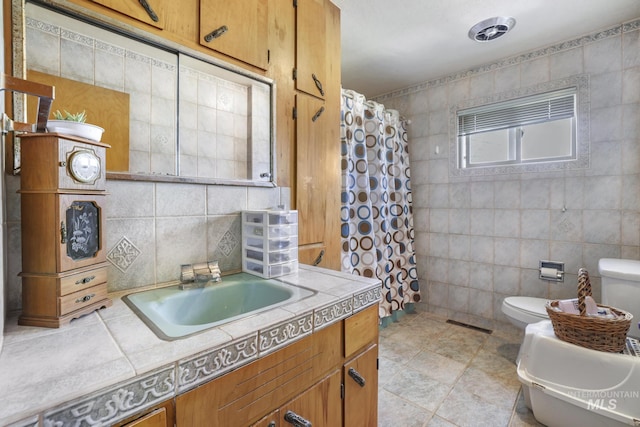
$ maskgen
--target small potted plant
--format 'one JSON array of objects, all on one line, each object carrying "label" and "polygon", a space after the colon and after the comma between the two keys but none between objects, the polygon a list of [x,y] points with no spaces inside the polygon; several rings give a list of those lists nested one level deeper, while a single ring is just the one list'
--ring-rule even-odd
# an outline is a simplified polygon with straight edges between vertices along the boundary
[{"label": "small potted plant", "polygon": [[47,130],[48,132],[65,134],[77,136],[99,142],[101,139],[104,129],[98,126],[86,123],[86,112],[84,111],[73,114],[65,110],[64,109],[64,114],[57,110],[51,114],[53,114],[54,119],[47,122]]}]

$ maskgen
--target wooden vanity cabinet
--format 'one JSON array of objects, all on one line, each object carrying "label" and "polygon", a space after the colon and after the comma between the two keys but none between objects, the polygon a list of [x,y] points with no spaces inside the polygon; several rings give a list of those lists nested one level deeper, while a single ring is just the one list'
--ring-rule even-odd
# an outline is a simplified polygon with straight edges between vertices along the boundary
[{"label": "wooden vanity cabinet", "polygon": [[241,368],[224,375],[176,397],[176,418],[177,426],[203,426],[246,427],[256,422],[286,403],[301,395],[304,391],[321,380],[341,363],[341,323],[336,323]]},{"label": "wooden vanity cabinet", "polygon": [[112,301],[107,297],[107,278],[106,245],[104,241],[106,192],[105,175],[105,151],[109,145],[80,138],[51,133],[21,135],[21,153],[22,163],[20,196],[21,200],[22,262],[22,313],[18,322],[23,325],[51,327],[59,327],[74,319],[97,309],[110,306]]},{"label": "wooden vanity cabinet", "polygon": [[201,45],[218,52],[264,70],[268,69],[269,61],[269,0],[244,0],[240,1],[216,0],[200,0],[200,34],[199,41]]},{"label": "wooden vanity cabinet", "polygon": [[377,427],[378,381],[378,306],[374,305],[344,320],[344,354],[346,361],[343,365],[344,403],[344,427]]},{"label": "wooden vanity cabinet", "polygon": [[176,423],[177,427],[206,425],[216,427],[284,427],[293,425],[291,419],[307,420],[315,427],[377,427],[377,408],[378,306],[374,305],[340,322],[335,323],[277,351],[176,397]]}]

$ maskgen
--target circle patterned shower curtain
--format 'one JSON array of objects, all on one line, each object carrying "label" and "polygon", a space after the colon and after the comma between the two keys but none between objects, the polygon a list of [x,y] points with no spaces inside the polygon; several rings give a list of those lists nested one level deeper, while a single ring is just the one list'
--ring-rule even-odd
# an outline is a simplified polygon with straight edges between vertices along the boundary
[{"label": "circle patterned shower curtain", "polygon": [[384,318],[399,310],[404,310],[406,304],[420,301],[420,295],[415,258],[409,159],[406,125],[406,121],[401,120],[397,111],[385,110],[383,105],[364,100],[364,96],[344,89],[341,100],[342,198],[341,218],[342,256],[342,270],[354,274],[381,279],[382,287],[382,299],[379,310],[380,317]]}]

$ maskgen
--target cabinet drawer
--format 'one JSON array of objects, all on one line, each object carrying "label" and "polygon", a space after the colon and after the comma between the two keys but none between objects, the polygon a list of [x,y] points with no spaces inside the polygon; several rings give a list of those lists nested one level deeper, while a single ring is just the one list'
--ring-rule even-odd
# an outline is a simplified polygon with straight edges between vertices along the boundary
[{"label": "cabinet drawer", "polygon": [[378,305],[376,304],[367,308],[356,314],[344,320],[344,344],[345,357],[349,358],[368,344],[373,342],[377,343],[378,335]]},{"label": "cabinet drawer", "polygon": [[99,301],[107,298],[107,290],[106,283],[104,283],[58,298],[58,309],[61,316],[75,311]]},{"label": "cabinet drawer", "polygon": [[83,271],[75,274],[60,278],[59,281],[60,293],[59,291],[60,297],[74,292],[78,292],[93,286],[107,282],[107,269],[106,264],[102,267]]}]

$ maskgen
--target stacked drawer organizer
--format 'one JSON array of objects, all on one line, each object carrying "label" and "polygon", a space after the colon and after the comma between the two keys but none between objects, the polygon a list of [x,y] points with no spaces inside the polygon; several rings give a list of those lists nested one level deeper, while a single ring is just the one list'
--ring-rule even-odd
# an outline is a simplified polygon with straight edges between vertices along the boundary
[{"label": "stacked drawer organizer", "polygon": [[298,268],[298,213],[294,210],[263,210],[259,211],[242,211],[242,233],[243,237],[242,260],[242,271],[266,278],[270,278],[296,272]]}]

